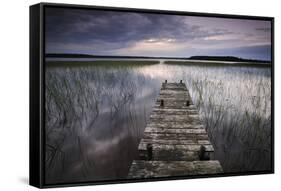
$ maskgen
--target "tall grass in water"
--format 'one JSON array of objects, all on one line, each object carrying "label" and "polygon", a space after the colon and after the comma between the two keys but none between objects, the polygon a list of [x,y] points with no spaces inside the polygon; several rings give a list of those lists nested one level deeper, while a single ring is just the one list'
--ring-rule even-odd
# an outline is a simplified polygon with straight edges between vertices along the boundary
[{"label": "tall grass in water", "polygon": [[[132,68],[116,67],[112,68],[94,67],[65,67],[59,68],[55,67],[47,68],[46,73],[46,101],[45,105],[46,115],[46,122],[45,126],[46,138],[46,156],[45,160],[46,172],[46,179],[47,183],[54,183],[72,181],[86,181],[112,179],[126,177],[128,169],[132,160],[136,156],[137,152],[136,148],[142,133],[148,113],[147,105],[141,105],[138,96],[142,94],[143,89],[137,88],[145,83],[150,83],[151,79],[147,79],[136,75],[132,72]],[[148,105],[153,105],[149,101]]]},{"label": "tall grass in water", "polygon": [[192,74],[188,72],[184,74],[185,80],[191,92],[192,97],[197,107],[200,111],[202,119],[205,125],[211,140],[214,145],[216,153],[216,157],[221,161],[225,172],[237,172],[271,170],[271,91],[270,70],[244,67],[238,68],[232,68],[218,69],[214,74],[211,68],[205,67],[197,68],[195,67]]},{"label": "tall grass in water", "polygon": [[141,137],[148,118],[154,104],[155,99],[158,95],[161,84],[166,79],[170,82],[184,80],[199,111],[215,149],[215,154],[222,164],[225,172],[264,170],[270,169],[271,161],[271,99],[270,68],[242,67],[218,67],[175,65],[169,65],[161,63],[162,64],[152,65],[131,66],[127,64],[121,67],[109,65],[105,67],[99,66],[90,67],[86,65],[79,67],[47,67],[46,76],[46,164],[46,182],[51,183],[78,181],[87,181],[125,178],[132,160],[137,154],[137,144]]}]

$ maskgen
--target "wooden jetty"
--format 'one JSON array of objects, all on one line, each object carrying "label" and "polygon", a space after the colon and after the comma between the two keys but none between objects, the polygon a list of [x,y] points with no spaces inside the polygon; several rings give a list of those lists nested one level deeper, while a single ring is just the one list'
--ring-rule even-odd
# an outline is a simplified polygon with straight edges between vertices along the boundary
[{"label": "wooden jetty", "polygon": [[133,161],[129,171],[128,178],[143,178],[192,175],[213,174],[222,173],[223,171],[219,161],[214,160],[214,148],[210,142],[206,131],[199,117],[198,111],[194,106],[185,84],[181,81],[178,83],[168,83],[165,81],[162,85],[159,96],[157,100],[142,138],[138,147],[139,153],[139,158]]}]

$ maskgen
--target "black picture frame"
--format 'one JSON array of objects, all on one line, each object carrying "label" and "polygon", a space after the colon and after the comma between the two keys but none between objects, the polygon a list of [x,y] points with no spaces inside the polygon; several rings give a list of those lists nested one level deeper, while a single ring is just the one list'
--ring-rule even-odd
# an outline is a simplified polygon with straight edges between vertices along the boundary
[{"label": "black picture frame", "polygon": [[[205,13],[201,13],[177,11],[160,10],[140,9],[131,8],[111,7],[80,5],[65,4],[45,3],[41,3],[30,6],[30,68],[30,114],[29,144],[29,184],[39,188],[46,188],[72,186],[108,184],[155,181],[172,180],[198,178],[222,177],[231,176],[253,175],[260,174],[269,174],[274,173],[274,18],[270,17],[239,15]],[[175,15],[197,16],[204,17],[227,18],[239,19],[262,20],[271,22],[271,73],[271,121],[272,125],[271,134],[271,162],[272,166],[270,171],[264,171],[241,173],[228,173],[209,175],[201,175],[183,176],[159,178],[109,180],[103,181],[79,182],[72,182],[56,184],[46,184],[44,178],[45,168],[44,164],[45,154],[44,145],[45,141],[44,130],[45,112],[44,107],[45,99],[44,95],[45,87],[45,65],[44,61],[45,49],[45,8],[49,7],[90,10],[117,11],[127,12],[148,13]]]}]

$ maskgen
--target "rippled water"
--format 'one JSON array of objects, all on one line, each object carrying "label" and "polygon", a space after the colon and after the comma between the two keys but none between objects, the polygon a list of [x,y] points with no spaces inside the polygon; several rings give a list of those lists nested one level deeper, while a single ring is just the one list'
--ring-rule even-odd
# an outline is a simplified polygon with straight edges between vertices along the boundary
[{"label": "rippled water", "polygon": [[46,75],[46,89],[45,93],[46,99],[46,157],[45,161],[46,175],[46,183],[60,183],[84,181],[111,180],[126,178],[131,162],[137,155],[137,146],[141,137],[150,113],[160,90],[161,84],[164,80],[175,82],[182,80],[186,83],[192,98],[200,113],[201,118],[205,125],[216,152],[215,156],[221,163],[225,172],[239,172],[269,170],[271,166],[271,68],[259,67],[215,66],[166,64],[162,61],[158,64],[123,66],[115,65],[109,66],[92,65],[77,67],[49,67],[47,62]]}]

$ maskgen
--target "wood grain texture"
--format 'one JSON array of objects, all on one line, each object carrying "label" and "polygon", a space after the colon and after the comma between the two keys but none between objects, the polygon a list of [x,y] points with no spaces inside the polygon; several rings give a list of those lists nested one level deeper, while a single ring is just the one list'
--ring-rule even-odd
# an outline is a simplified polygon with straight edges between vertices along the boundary
[{"label": "wood grain texture", "polygon": [[209,140],[208,135],[203,125],[196,107],[194,106],[188,91],[184,83],[162,83],[162,86],[149,120],[144,131],[143,138],[142,138],[138,147],[139,155],[138,159],[133,161],[127,178],[141,178],[156,177],[179,176],[190,175],[211,174],[222,173],[223,170],[218,160],[214,160],[214,148]]}]

